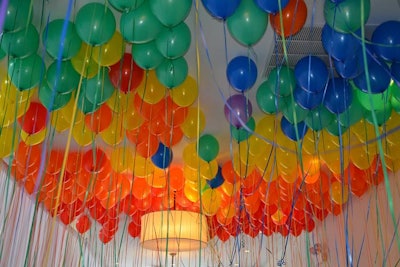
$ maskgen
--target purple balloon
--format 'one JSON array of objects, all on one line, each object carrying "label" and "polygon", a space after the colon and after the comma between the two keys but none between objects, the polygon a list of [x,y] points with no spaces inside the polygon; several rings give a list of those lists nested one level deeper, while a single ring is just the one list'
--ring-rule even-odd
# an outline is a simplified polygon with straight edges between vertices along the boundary
[{"label": "purple balloon", "polygon": [[244,126],[248,121],[252,115],[252,105],[249,99],[247,99],[244,95],[240,94],[237,94],[230,96],[227,100],[224,107],[224,113],[226,118],[231,125],[237,128]]}]

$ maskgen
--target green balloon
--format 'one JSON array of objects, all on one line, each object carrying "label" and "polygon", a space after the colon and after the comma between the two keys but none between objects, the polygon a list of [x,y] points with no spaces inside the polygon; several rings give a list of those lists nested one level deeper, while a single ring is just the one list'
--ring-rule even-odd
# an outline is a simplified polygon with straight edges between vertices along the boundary
[{"label": "green balloon", "polygon": [[288,96],[292,94],[295,88],[296,84],[295,76],[294,73],[293,69],[287,66],[282,66],[280,67],[276,67],[272,69],[268,77],[268,82],[273,93],[280,96]]},{"label": "green balloon", "polygon": [[374,94],[370,94],[357,89],[356,92],[356,97],[362,106],[367,110],[371,110],[375,109],[376,110],[380,110],[387,106],[390,101],[391,95],[390,90],[386,90],[382,93]]},{"label": "green balloon", "polygon": [[197,151],[198,156],[205,161],[209,162],[215,159],[217,156],[219,152],[219,144],[217,140],[214,136],[209,134],[205,134],[199,138],[199,141]]},{"label": "green balloon", "polygon": [[150,8],[152,12],[162,24],[168,27],[173,27],[185,20],[189,13],[192,5],[192,0],[149,0]]},{"label": "green balloon", "polygon": [[[380,126],[384,125],[389,118],[390,118],[392,110],[392,105],[391,107],[390,101],[384,108],[379,110],[375,110],[375,114],[377,122],[377,125]],[[367,110],[369,111],[366,111],[364,116],[367,122],[368,122],[373,125],[374,125],[374,122],[372,112],[374,111],[370,110]]]},{"label": "green balloon", "polygon": [[81,89],[80,93],[78,97],[78,101],[77,106],[78,104],[78,109],[82,111],[85,115],[94,112],[100,108],[101,104],[94,104],[87,99],[86,96],[86,87],[82,86]]},{"label": "green balloon", "polygon": [[30,89],[38,85],[40,81],[45,70],[45,66],[43,61],[41,57],[35,53],[35,54],[29,56],[24,58],[13,58],[9,60],[8,68],[8,72],[12,82],[18,89],[22,91],[25,90]]},{"label": "green balloon", "polygon": [[112,12],[109,8],[102,4],[98,3],[90,3],[83,6],[77,13],[75,22],[76,28],[77,33],[82,40],[91,45],[96,46],[101,45],[105,43],[111,39],[115,31],[116,27],[116,23],[115,18]]},{"label": "green balloon", "polygon": [[43,82],[39,89],[39,99],[42,104],[48,109],[46,110],[52,111],[57,110],[65,106],[70,101],[72,94],[72,93],[61,94],[57,92],[54,92],[49,86],[47,82],[48,81],[43,81]]},{"label": "green balloon", "polygon": [[4,33],[1,41],[1,47],[6,53],[12,57],[25,57],[36,53],[39,46],[39,34],[34,25],[30,24],[26,28],[16,31],[12,32]]},{"label": "green balloon", "polygon": [[58,71],[57,68],[58,62],[56,61],[51,64],[48,68],[46,76],[50,88],[55,89],[58,93],[62,94],[69,93],[76,89],[78,87],[80,76],[75,70],[72,65],[71,61],[62,61],[60,64],[60,68]]},{"label": "green balloon", "polygon": [[[230,128],[232,136],[236,141],[240,142],[248,139],[252,134],[252,132],[249,132],[247,129],[243,128],[237,128],[232,125],[230,125]],[[246,124],[247,127],[252,131],[254,131],[256,125],[255,121],[253,117],[250,117],[250,118]]]},{"label": "green balloon", "polygon": [[392,96],[391,99],[391,104],[393,109],[396,113],[400,113],[400,101],[396,99],[396,98]]},{"label": "green balloon", "polygon": [[99,71],[96,76],[90,79],[85,79],[83,85],[85,88],[85,95],[86,99],[90,102],[95,105],[100,105],[107,101],[113,94],[115,89],[110,81],[107,68],[103,67]]},{"label": "green balloon", "polygon": [[[344,126],[340,123],[338,123],[338,121],[335,117],[332,122],[326,127],[326,130],[331,134],[335,136],[339,136],[346,132],[348,129],[348,127]],[[346,146],[346,144],[343,145]]]},{"label": "green balloon", "polygon": [[[63,40],[61,40],[63,28],[65,21],[64,19],[58,19],[50,22],[44,30],[42,36],[42,41],[48,54],[54,59],[70,59],[78,53],[81,47],[82,41],[77,32],[75,24],[69,21],[67,23],[66,33]],[[61,57],[59,58],[59,52]]]},{"label": "green balloon", "polygon": [[162,26],[158,19],[154,15],[151,11],[147,0],[146,2],[136,9],[126,13],[122,14],[120,22],[120,30],[122,35],[127,42],[136,43],[145,43],[149,42],[153,40],[157,37],[161,30]]},{"label": "green balloon", "polygon": [[322,105],[310,111],[305,119],[305,122],[308,127],[315,131],[319,131],[330,125],[330,124],[334,118],[334,115],[330,112],[323,106]]},{"label": "green balloon", "polygon": [[140,68],[147,70],[153,69],[160,65],[162,61],[163,63],[164,58],[157,48],[154,40],[147,43],[139,44],[133,44],[132,47],[132,55],[135,62]]},{"label": "green balloon", "polygon": [[[326,23],[332,28],[339,32],[347,33],[351,33],[361,28],[362,24],[366,23],[369,17],[370,11],[370,0],[346,0],[344,1],[340,1],[340,4],[333,1],[325,1],[324,10],[324,15]],[[361,6],[361,1],[363,2],[363,11],[362,13]]]},{"label": "green balloon", "polygon": [[390,83],[388,90],[389,90],[393,97],[397,99],[399,102],[400,100],[400,88],[397,84],[397,83],[392,80]]},{"label": "green balloon", "polygon": [[155,40],[157,48],[164,57],[171,59],[177,58],[185,55],[188,50],[189,50],[191,42],[191,33],[189,28],[184,22],[172,28],[164,28],[164,29]]},{"label": "green balloon", "polygon": [[285,108],[286,102],[286,98],[277,96],[270,90],[270,85],[269,87],[268,81],[264,81],[258,88],[256,95],[256,99],[258,106],[261,110],[262,111],[268,114],[276,114],[276,113],[281,111]]},{"label": "green balloon", "polygon": [[157,77],[161,84],[162,84],[168,88],[173,88],[182,84],[185,80],[188,74],[188,65],[184,57],[180,57],[176,59],[167,59],[162,62],[156,69],[156,73]]},{"label": "green balloon", "polygon": [[282,110],[283,115],[290,123],[295,124],[300,123],[298,122],[304,121],[310,111],[301,107],[291,96],[289,96],[285,98],[286,104],[285,104],[283,109]]},{"label": "green balloon", "polygon": [[240,43],[246,46],[250,46],[256,44],[263,36],[267,28],[268,22],[268,14],[261,9],[255,4],[254,0],[242,0],[239,6],[233,14],[232,16],[228,17],[227,22],[228,29],[233,38]]},{"label": "green balloon", "polygon": [[117,10],[121,12],[128,12],[137,8],[143,4],[145,0],[108,0],[109,3]]},{"label": "green balloon", "polygon": [[6,54],[3,49],[2,50],[0,46],[0,60],[2,60],[6,55]]},{"label": "green balloon", "polygon": [[33,3],[31,6],[31,1],[23,0],[9,0],[8,2],[7,9],[4,14],[5,14],[3,29],[4,32],[10,32],[20,30],[26,27],[28,23],[30,23],[32,19],[33,7]]},{"label": "green balloon", "polygon": [[363,107],[361,105],[357,97],[354,97],[352,102],[348,109],[342,113],[338,115],[338,119],[341,124],[345,127],[349,127],[357,122],[364,117],[364,113],[365,111]]}]

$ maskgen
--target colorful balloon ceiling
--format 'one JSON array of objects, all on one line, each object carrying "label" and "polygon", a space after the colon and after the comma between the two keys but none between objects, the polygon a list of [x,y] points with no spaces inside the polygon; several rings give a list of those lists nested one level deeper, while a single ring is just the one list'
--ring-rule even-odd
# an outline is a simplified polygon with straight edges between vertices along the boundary
[{"label": "colorful balloon ceiling", "polygon": [[[70,2],[64,19],[47,20],[43,25],[33,25],[32,16],[41,9],[24,0],[9,0],[2,18],[1,52],[2,56],[0,106],[0,155],[9,165],[11,176],[49,212],[65,224],[74,223],[78,233],[86,233],[94,222],[103,225],[98,234],[103,243],[111,241],[118,230],[118,222],[123,213],[130,216],[128,232],[134,239],[140,235],[140,215],[156,210],[179,209],[201,212],[207,216],[211,238],[215,236],[224,241],[242,232],[253,237],[261,232],[268,236],[274,233],[297,236],[304,231],[313,231],[316,220],[323,220],[329,213],[337,215],[342,212],[351,194],[360,198],[370,188],[388,179],[388,172],[398,171],[400,144],[400,38],[398,32],[400,21],[385,21],[376,28],[370,40],[365,39],[364,28],[370,12],[370,1],[342,0],[326,0],[324,7],[325,24],[321,37],[323,46],[330,58],[329,65],[316,55],[305,56],[292,68],[282,63],[271,70],[267,77],[260,77],[254,57],[239,55],[228,60],[226,76],[230,86],[231,96],[218,95],[224,105],[223,112],[231,127],[225,130],[231,138],[230,159],[219,159],[219,141],[215,135],[204,131],[208,119],[197,101],[199,96],[198,77],[191,77],[185,55],[191,46],[203,44],[198,40],[194,41],[191,30],[185,21],[190,11],[195,12],[201,4],[214,19],[226,24],[230,36],[246,49],[251,49],[264,35],[267,28],[272,26],[277,38],[288,41],[301,30],[309,14],[304,0],[204,0],[200,1],[180,0],[109,0],[103,3],[88,3],[72,14]],[[63,147],[52,142],[59,134],[65,137]],[[174,161],[177,145],[183,148],[179,157],[183,162]],[[248,97],[248,90],[256,91],[256,100]],[[262,116],[252,113],[256,106],[263,112]]]}]

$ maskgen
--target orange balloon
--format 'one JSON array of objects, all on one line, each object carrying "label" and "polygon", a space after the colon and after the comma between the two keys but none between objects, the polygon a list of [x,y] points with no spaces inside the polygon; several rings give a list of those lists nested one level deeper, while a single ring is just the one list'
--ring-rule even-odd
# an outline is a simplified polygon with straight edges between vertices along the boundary
[{"label": "orange balloon", "polygon": [[183,133],[181,128],[179,126],[177,127],[173,127],[169,128],[169,127],[164,130],[164,132],[160,133],[159,138],[161,143],[162,142],[165,146],[170,147],[171,147],[177,144],[181,141],[183,137]]},{"label": "orange balloon", "polygon": [[[279,11],[275,14],[270,14],[270,21],[271,25],[276,33],[280,36],[283,34],[285,38],[292,36],[299,32],[303,27],[306,21],[307,17],[307,6],[303,0],[290,0],[288,4],[282,10],[282,18]],[[281,17],[282,19],[282,26],[281,23]]]},{"label": "orange balloon", "polygon": [[165,108],[165,112],[162,113],[162,115],[166,124],[172,126],[178,126],[182,124],[185,120],[188,114],[188,108],[179,106],[175,103],[172,100],[170,96],[169,95],[166,99]]},{"label": "orange balloon", "polygon": [[169,177],[168,176],[169,185],[172,190],[177,191],[181,190],[184,186],[185,181],[184,179],[183,172],[182,168],[178,166],[173,165],[169,167],[168,173]]},{"label": "orange balloon", "polygon": [[95,112],[85,115],[85,125],[91,130],[96,133],[102,132],[103,131],[109,127],[111,123],[113,115],[112,110],[105,104],[103,104]]},{"label": "orange balloon", "polygon": [[161,99],[161,100],[155,103],[148,103],[141,98],[137,92],[134,97],[133,103],[136,108],[137,111],[142,115],[144,119],[149,120],[151,120],[153,116],[159,116],[163,111],[164,113],[165,105],[165,99]]},{"label": "orange balloon", "polygon": [[132,189],[132,193],[135,198],[139,199],[143,199],[150,195],[151,189],[150,185],[148,184],[144,178],[136,177],[133,180]]}]

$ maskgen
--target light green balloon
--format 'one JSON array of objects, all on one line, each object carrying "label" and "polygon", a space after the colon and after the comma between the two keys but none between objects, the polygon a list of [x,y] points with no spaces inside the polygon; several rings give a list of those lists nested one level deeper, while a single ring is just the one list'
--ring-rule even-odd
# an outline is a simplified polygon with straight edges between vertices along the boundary
[{"label": "light green balloon", "polygon": [[267,28],[268,22],[268,14],[262,10],[255,4],[254,0],[242,0],[239,6],[232,16],[228,17],[227,22],[228,29],[233,38],[240,43],[246,46],[250,46],[256,44],[263,36]]},{"label": "light green balloon", "polygon": [[191,42],[191,33],[189,27],[183,22],[172,28],[164,28],[162,32],[158,36],[155,41],[157,48],[164,57],[171,59],[177,58],[185,55],[188,50],[189,50]]},{"label": "light green balloon", "polygon": [[156,73],[157,77],[161,84],[162,84],[168,88],[173,88],[183,83],[186,78],[188,74],[188,65],[184,57],[179,58],[170,60],[170,59],[164,60],[156,69]]},{"label": "light green balloon", "polygon": [[39,46],[39,34],[34,25],[30,24],[27,27],[17,31],[12,32],[4,33],[1,41],[1,47],[9,56],[14,57],[25,57],[36,53]]},{"label": "light green balloon", "polygon": [[31,7],[31,1],[23,0],[8,0],[7,10],[5,11],[5,15],[3,29],[4,32],[10,32],[20,30],[24,28],[32,21],[33,5]]},{"label": "light green balloon", "polygon": [[188,15],[190,11],[192,4],[192,0],[148,0],[152,12],[162,24],[168,27],[173,27],[184,21]]},{"label": "light green balloon", "polygon": [[[326,0],[324,7],[324,15],[326,23],[332,28],[339,32],[347,33],[351,33],[361,28],[361,25],[366,23],[369,17],[370,11],[370,0],[349,0],[342,1],[339,3],[335,3],[332,1]],[[361,6],[361,1],[364,7],[362,13]]]},{"label": "light green balloon", "polygon": [[285,108],[287,99],[285,98],[287,97],[280,97],[276,95],[271,91],[269,86],[268,81],[264,81],[258,88],[256,94],[256,99],[258,106],[264,113],[271,114],[276,114],[276,113],[281,111]]},{"label": "light green balloon", "polygon": [[24,58],[13,58],[9,60],[8,69],[8,73],[10,77],[13,84],[21,91],[33,88],[33,87],[37,86],[42,78],[42,75],[45,71],[45,66],[43,61],[41,57],[35,53],[35,54],[29,56]]},{"label": "light green balloon", "polygon": [[154,40],[147,43],[137,44],[133,44],[132,47],[132,55],[135,62],[139,67],[146,70],[150,70],[155,68],[161,64],[165,58],[163,56],[159,51],[157,48],[155,41]]}]

